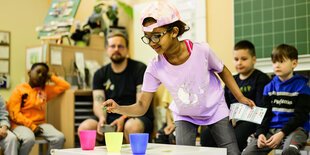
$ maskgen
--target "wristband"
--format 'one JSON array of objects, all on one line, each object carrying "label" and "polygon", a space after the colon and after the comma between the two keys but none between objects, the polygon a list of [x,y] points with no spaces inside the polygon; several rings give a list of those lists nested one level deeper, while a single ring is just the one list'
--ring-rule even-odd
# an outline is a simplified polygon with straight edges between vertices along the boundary
[{"label": "wristband", "polygon": [[120,116],[125,119],[129,116],[124,115]]}]

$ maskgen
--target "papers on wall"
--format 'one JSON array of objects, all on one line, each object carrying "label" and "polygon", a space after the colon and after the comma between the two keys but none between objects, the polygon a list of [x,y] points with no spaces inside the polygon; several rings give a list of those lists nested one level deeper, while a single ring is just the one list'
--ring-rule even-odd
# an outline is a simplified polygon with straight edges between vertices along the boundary
[{"label": "papers on wall", "polygon": [[28,48],[26,52],[26,66],[27,70],[30,70],[32,65],[33,64],[39,62],[43,62],[42,59],[42,46],[38,47],[30,48]]},{"label": "papers on wall", "polygon": [[180,40],[186,39],[190,39],[196,41],[202,42],[206,42],[206,37],[207,39],[206,32],[206,1],[198,0],[168,0],[168,3],[173,4],[178,10],[180,14],[181,18],[182,21],[186,23],[186,25],[190,27],[190,30],[182,35],[180,38]]},{"label": "papers on wall", "polygon": [[7,60],[0,60],[0,73],[9,73],[9,61]]},{"label": "papers on wall", "polygon": [[233,103],[235,104],[231,104],[230,109],[230,113],[229,118],[232,119],[236,119],[251,122],[258,124],[262,124],[261,123],[264,117],[267,110],[267,108],[263,108],[255,106],[252,110],[251,107],[248,106],[244,104],[240,103]]},{"label": "papers on wall", "polygon": [[0,44],[9,45],[10,43],[10,32],[6,31],[0,31]]},{"label": "papers on wall", "polygon": [[91,85],[89,86],[92,86],[92,83],[93,77],[96,71],[101,67],[99,63],[95,60],[85,60],[85,66],[89,71],[90,76],[89,81],[85,81],[87,82]]},{"label": "papers on wall", "polygon": [[51,51],[51,65],[62,65],[62,48],[52,48]]},{"label": "papers on wall", "polygon": [[81,74],[81,75],[84,79],[85,75],[85,68],[84,57],[84,53],[82,52],[75,52],[75,62],[78,69]]},{"label": "papers on wall", "polygon": [[9,47],[7,46],[0,46],[0,60],[1,58],[4,59],[9,59]]},{"label": "papers on wall", "polygon": [[[0,78],[1,78],[5,77],[5,73],[7,75],[9,75],[10,69],[10,32],[8,31],[1,31],[0,29]],[[0,80],[0,84],[1,86],[0,88],[6,88],[8,87],[3,87],[3,84],[6,83],[5,80]]]},{"label": "papers on wall", "polygon": [[97,61],[95,60],[85,60],[85,64],[86,68],[88,68],[91,75],[95,75],[93,74],[101,67]]},{"label": "papers on wall", "polygon": [[[42,53],[43,53],[42,57],[42,61],[44,62],[48,62],[46,61],[47,57],[47,46],[49,46],[45,43],[43,46]],[[51,48],[52,48],[52,47],[51,46]]]}]

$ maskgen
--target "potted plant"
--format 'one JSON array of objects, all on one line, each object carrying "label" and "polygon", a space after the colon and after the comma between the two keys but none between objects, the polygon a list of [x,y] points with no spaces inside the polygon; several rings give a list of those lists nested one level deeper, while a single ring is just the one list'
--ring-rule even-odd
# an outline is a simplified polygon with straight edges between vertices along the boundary
[{"label": "potted plant", "polygon": [[106,14],[108,18],[112,23],[113,26],[117,26],[118,24],[118,16],[117,18],[118,10],[116,2],[115,4],[111,6],[112,5],[108,6],[108,10],[107,10]]}]

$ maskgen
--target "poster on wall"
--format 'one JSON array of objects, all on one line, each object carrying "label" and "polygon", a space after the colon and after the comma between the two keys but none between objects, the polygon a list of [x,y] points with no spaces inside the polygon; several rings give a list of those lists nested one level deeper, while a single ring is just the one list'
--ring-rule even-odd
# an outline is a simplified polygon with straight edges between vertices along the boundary
[{"label": "poster on wall", "polygon": [[9,46],[0,46],[0,59],[9,59]]},{"label": "poster on wall", "polygon": [[9,73],[9,61],[7,60],[0,60],[0,73]]},{"label": "poster on wall", "polygon": [[10,71],[10,43],[11,45],[10,31],[6,31],[0,30],[0,76],[9,75]]},{"label": "poster on wall", "polygon": [[10,43],[10,33],[9,32],[1,31],[0,32],[0,44],[5,45],[11,44]]},{"label": "poster on wall", "polygon": [[40,47],[35,47],[33,48],[28,48],[26,51],[26,66],[27,70],[30,70],[32,65],[35,63],[40,62],[42,62],[43,58],[42,60],[42,55],[43,51],[41,50],[44,48]]},{"label": "poster on wall", "polygon": [[52,49],[51,47],[51,53],[50,57],[51,65],[62,65],[62,48],[57,48],[53,47]]},{"label": "poster on wall", "polygon": [[190,30],[182,35],[179,40],[188,39],[189,39],[201,42],[206,42],[206,1],[198,0],[168,0],[167,2],[175,6],[178,10],[180,14],[181,18],[182,21],[186,23],[186,25],[190,27]]},{"label": "poster on wall", "polygon": [[74,18],[80,2],[80,0],[53,0],[44,21],[42,26],[37,27],[37,31],[39,31],[38,38],[45,37],[59,36],[66,35],[68,34],[73,23]]}]

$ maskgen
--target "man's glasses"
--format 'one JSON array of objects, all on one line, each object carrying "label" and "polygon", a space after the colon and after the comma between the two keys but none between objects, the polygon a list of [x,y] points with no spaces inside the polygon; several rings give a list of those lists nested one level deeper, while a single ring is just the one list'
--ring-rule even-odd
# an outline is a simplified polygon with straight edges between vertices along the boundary
[{"label": "man's glasses", "polygon": [[122,50],[126,47],[122,45],[110,45],[107,47],[114,49],[117,47],[119,50]]},{"label": "man's glasses", "polygon": [[169,29],[162,33],[157,35],[153,35],[150,37],[145,36],[141,37],[141,39],[145,44],[149,44],[151,40],[153,43],[157,43],[160,42],[160,38],[172,29],[173,28],[169,28]]}]

